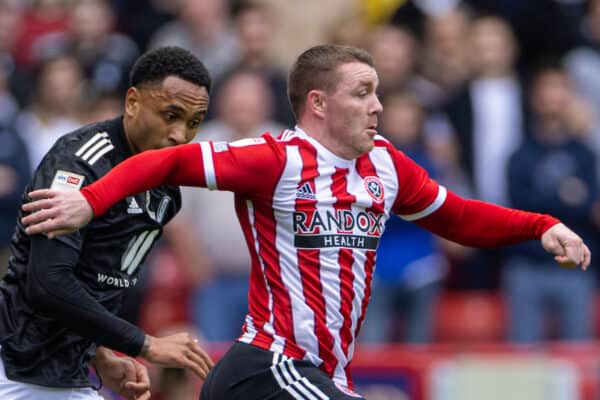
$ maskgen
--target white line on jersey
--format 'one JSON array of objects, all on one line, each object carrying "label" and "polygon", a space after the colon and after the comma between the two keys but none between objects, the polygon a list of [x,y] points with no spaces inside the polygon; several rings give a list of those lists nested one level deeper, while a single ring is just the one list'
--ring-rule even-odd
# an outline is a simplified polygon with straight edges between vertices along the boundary
[{"label": "white line on jersey", "polygon": [[82,158],[83,160],[88,162],[91,166],[92,165],[99,160],[98,159],[110,151],[115,148],[108,137],[108,132],[98,132],[90,139],[78,149],[75,155]]},{"label": "white line on jersey", "polygon": [[286,129],[283,132],[280,136],[280,141],[286,141],[290,139],[295,135],[295,131]]}]

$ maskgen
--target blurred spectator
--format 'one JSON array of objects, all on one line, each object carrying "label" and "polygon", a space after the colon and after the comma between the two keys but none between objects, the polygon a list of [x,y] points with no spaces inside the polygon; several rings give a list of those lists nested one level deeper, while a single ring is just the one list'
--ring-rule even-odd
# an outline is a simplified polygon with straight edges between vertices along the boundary
[{"label": "blurred spectator", "polygon": [[259,0],[269,7],[276,23],[273,44],[275,48],[274,55],[277,59],[277,63],[287,69],[291,65],[298,54],[314,45],[326,43],[331,35],[332,27],[342,20],[353,17],[360,13],[360,2],[344,0],[314,0],[292,1],[270,0]]},{"label": "blurred spectator", "polygon": [[[388,221],[385,233],[380,240],[377,255],[377,264],[374,275],[371,300],[361,336],[362,340],[369,342],[403,341],[412,342],[429,342],[432,338],[434,325],[433,320],[441,287],[441,281],[445,273],[445,265],[433,235],[415,225],[394,216]],[[425,150],[423,132],[425,113],[413,95],[397,91],[384,99],[384,111],[381,123],[381,133],[397,147],[435,176],[431,161]]]},{"label": "blurred spectator", "polygon": [[[30,168],[25,145],[14,128],[14,124],[18,111],[18,106],[8,89],[7,72],[4,65],[0,63],[0,266],[0,276],[4,276],[5,268],[8,264],[8,247],[13,230],[23,190],[30,177]],[[0,36],[2,35],[1,22],[4,17],[0,16]],[[2,53],[0,49],[0,58]]]},{"label": "blurred spectator", "polygon": [[68,22],[68,30],[63,32],[47,34],[38,39],[34,44],[34,53],[38,58],[42,59],[61,54],[71,54],[79,60],[92,89],[102,93],[108,93],[115,92],[120,96],[124,95],[129,83],[128,71],[139,54],[139,49],[132,39],[122,34],[114,32],[115,15],[106,0],[78,0],[70,12]]},{"label": "blurred spectator", "polygon": [[[14,123],[19,111],[19,107],[16,100],[9,89],[9,81],[12,71],[12,66],[9,64],[2,63],[1,56],[1,49],[0,52],[0,127],[12,126]],[[0,17],[0,26],[1,22],[2,17]]]},{"label": "blurred spectator", "polygon": [[470,20],[464,8],[460,7],[443,14],[430,16],[425,21],[425,40],[422,61],[422,72],[427,78],[440,87],[443,93],[444,100],[453,95],[463,86],[470,76],[468,36]]},{"label": "blurred spectator", "polygon": [[61,32],[66,31],[67,27],[68,11],[68,0],[33,0],[30,7],[25,8],[16,35],[14,50],[14,54],[18,65],[22,68],[28,69],[35,67],[32,55],[33,46],[37,39],[46,34],[54,32]]},{"label": "blurred spectator", "polygon": [[[448,13],[460,6],[461,0],[405,0],[400,2],[400,7],[397,8],[390,21],[393,25],[401,25],[409,27],[420,36],[424,34],[424,25],[427,19],[434,18]],[[379,2],[383,0],[362,0],[368,2]]]},{"label": "blurred spectator", "polygon": [[267,81],[273,94],[272,99],[273,119],[285,126],[295,126],[295,120],[287,96],[286,73],[272,60],[274,26],[273,17],[266,6],[256,1],[248,0],[241,0],[234,10],[235,20],[240,48],[240,60],[234,69],[246,68],[253,69],[262,74]]},{"label": "blurred spectator", "polygon": [[343,15],[331,24],[331,26],[327,36],[326,42],[334,44],[346,45],[363,48],[367,48],[367,41],[369,28],[363,17],[359,14],[352,14],[348,15]]},{"label": "blurred spectator", "polygon": [[36,79],[35,92],[31,103],[19,116],[17,120],[17,128],[27,147],[32,171],[36,168],[43,156],[60,136],[77,128],[80,124],[77,118],[79,104],[82,98],[83,82],[83,74],[80,65],[76,59],[71,56],[59,56],[49,59],[40,65]]},{"label": "blurred spectator", "polygon": [[149,45],[152,48],[171,45],[183,47],[193,52],[206,66],[214,81],[218,82],[225,72],[239,61],[239,46],[236,35],[231,26],[229,7],[227,0],[180,0],[177,19],[159,28],[153,36]]},{"label": "blurred spectator", "polygon": [[273,111],[272,106],[272,92],[267,82],[261,73],[252,69],[239,69],[231,73],[221,87],[219,93],[215,95],[216,119],[209,121],[202,126],[200,134],[204,138],[212,140],[236,140],[249,137],[256,137],[265,132],[269,132],[275,136],[283,130],[283,126],[272,120]]},{"label": "blurred spectator", "polygon": [[[169,234],[173,242],[179,242],[177,252],[183,255],[194,268],[210,269],[214,274],[198,287],[192,301],[192,318],[208,341],[230,341],[238,337],[241,333],[240,329],[247,311],[248,282],[250,269],[248,251],[236,216],[227,210],[234,204],[233,194],[229,192],[219,192],[209,193],[204,190],[182,188],[183,203],[182,212],[171,224]],[[282,127],[271,120],[271,93],[267,84],[262,75],[252,70],[239,70],[228,77],[216,97],[217,117],[202,126],[197,139],[219,141],[233,141],[257,136],[267,131],[275,135],[281,131]],[[185,235],[183,242],[177,239]],[[188,244],[187,249],[182,244]]]},{"label": "blurred spectator", "polygon": [[[467,198],[473,198],[473,191],[471,183],[461,161],[461,149],[446,116],[439,112],[435,112],[428,115],[424,128],[426,151],[436,173],[436,181],[460,196]],[[445,279],[445,288],[450,289],[456,289],[477,288],[483,285],[478,281],[480,274],[472,271],[480,271],[487,276],[490,272],[471,263],[476,262],[476,250],[438,237],[438,242],[448,265],[448,274]],[[475,269],[469,268],[472,265]]]},{"label": "blurred spectator", "polygon": [[[20,9],[7,0],[0,0],[0,72],[3,76],[4,84],[16,99],[20,106],[24,104],[31,88],[30,81],[27,71],[17,65],[14,51],[18,35],[22,14]],[[1,114],[7,115],[5,107],[13,108],[7,104],[0,105]]]},{"label": "blurred spectator", "polygon": [[578,22],[583,14],[586,0],[529,0],[525,1],[519,0],[466,0],[476,11],[500,15],[508,21],[516,34],[521,50],[519,62],[520,67],[527,67],[533,65],[546,57],[557,57],[563,54],[576,43]]},{"label": "blurred spectator", "polygon": [[517,52],[516,41],[509,26],[503,19],[493,16],[484,16],[474,20],[469,31],[469,46],[470,63],[474,75],[463,91],[450,101],[446,108],[450,120],[454,128],[461,147],[464,165],[472,180],[475,194],[479,199],[503,205],[507,205],[507,185],[505,173],[508,159],[520,143],[524,127],[522,85],[514,68]]},{"label": "blurred spectator", "polygon": [[[462,90],[457,93],[448,103],[445,108],[460,147],[462,165],[469,178],[474,197],[483,200],[502,205],[507,205],[508,199],[506,170],[509,157],[516,149],[521,142],[524,128],[524,104],[522,84],[514,66],[518,50],[515,38],[508,24],[502,18],[495,16],[480,16],[472,21],[468,31],[468,41],[469,67],[473,75]],[[473,289],[488,289],[497,287],[501,256],[501,251],[493,250],[479,250],[473,252],[470,258],[459,266],[465,271],[457,271],[465,280],[461,283],[457,283],[458,287]]]},{"label": "blurred spectator", "polygon": [[80,122],[81,124],[85,124],[111,119],[123,114],[124,110],[123,97],[108,93],[109,94],[101,94],[93,96],[90,96],[82,101],[82,108]]},{"label": "blurred spectator", "polygon": [[[583,20],[581,26],[582,45],[570,51],[565,58],[565,64],[578,92],[588,100],[596,111],[594,114],[594,124],[591,134],[588,138],[588,141],[592,146],[595,151],[598,158],[600,159],[600,111],[600,80],[598,76],[598,71],[600,71],[600,0],[590,0],[588,6],[588,11]],[[600,161],[597,166],[597,170],[600,178]]]},{"label": "blurred spectator", "polygon": [[[532,124],[524,143],[510,159],[508,171],[511,205],[516,208],[552,214],[568,226],[578,232],[594,253],[596,229],[591,219],[593,204],[598,195],[598,183],[595,169],[590,167],[596,162],[594,153],[580,141],[581,133],[575,130],[581,127],[578,110],[572,110],[579,105],[566,72],[556,65],[543,68],[535,75],[530,93],[532,116]],[[594,301],[594,278],[579,271],[558,268],[537,243],[529,242],[512,247],[504,271],[504,287],[509,307],[510,340],[520,342],[537,341],[554,337],[548,335],[548,321],[558,321],[555,338],[572,340],[591,339]]]},{"label": "blurred spectator", "polygon": [[136,43],[140,49],[146,49],[151,38],[157,28],[166,24],[174,19],[177,13],[179,1],[165,0],[111,0],[117,19],[117,25],[120,31],[127,33]]},{"label": "blurred spectator", "polygon": [[0,276],[4,276],[8,265],[9,249],[9,244],[14,228],[23,191],[30,178],[31,173],[26,150],[25,145],[22,140],[12,128],[5,125],[0,121],[0,267]]},{"label": "blurred spectator", "polygon": [[432,107],[439,101],[441,92],[431,83],[418,74],[416,70],[419,56],[419,49],[417,39],[413,33],[405,28],[392,25],[382,25],[371,30],[367,47],[374,59],[380,83],[378,91],[383,96],[398,90],[408,91],[416,95],[419,101],[427,107]]}]

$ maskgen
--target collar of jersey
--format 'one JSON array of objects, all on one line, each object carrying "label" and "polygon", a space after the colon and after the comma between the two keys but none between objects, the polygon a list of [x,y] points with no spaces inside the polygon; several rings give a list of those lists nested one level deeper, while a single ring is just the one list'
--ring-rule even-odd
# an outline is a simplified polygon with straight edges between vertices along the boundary
[{"label": "collar of jersey", "polygon": [[342,158],[336,155],[324,146],[318,141],[306,133],[303,129],[296,125],[294,129],[297,135],[301,138],[311,143],[318,151],[318,153],[328,160],[332,161],[336,165],[346,168],[350,168],[355,162],[355,159],[349,160]]}]

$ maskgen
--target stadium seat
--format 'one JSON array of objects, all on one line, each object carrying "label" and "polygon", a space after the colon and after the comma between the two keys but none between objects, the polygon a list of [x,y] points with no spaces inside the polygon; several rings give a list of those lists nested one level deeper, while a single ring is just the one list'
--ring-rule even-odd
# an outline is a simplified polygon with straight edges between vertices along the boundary
[{"label": "stadium seat", "polygon": [[449,292],[442,294],[436,313],[435,331],[434,336],[436,341],[447,342],[472,342],[499,341],[505,339],[505,331],[506,313],[501,294],[495,291],[461,291],[459,292]]}]

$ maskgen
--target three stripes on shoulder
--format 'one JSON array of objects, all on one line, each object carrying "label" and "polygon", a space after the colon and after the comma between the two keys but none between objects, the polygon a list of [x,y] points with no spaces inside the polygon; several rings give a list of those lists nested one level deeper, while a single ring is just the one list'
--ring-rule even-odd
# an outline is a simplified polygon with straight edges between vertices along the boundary
[{"label": "three stripes on shoulder", "polygon": [[85,161],[92,165],[100,159],[104,155],[113,149],[114,149],[114,146],[108,137],[108,132],[98,132],[78,149],[75,155],[81,158]]}]

